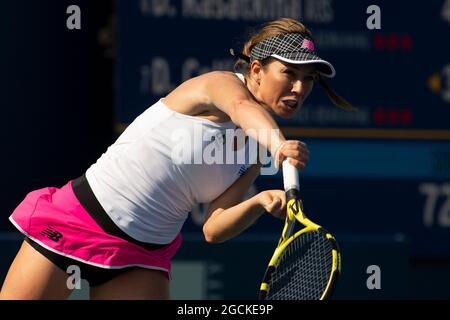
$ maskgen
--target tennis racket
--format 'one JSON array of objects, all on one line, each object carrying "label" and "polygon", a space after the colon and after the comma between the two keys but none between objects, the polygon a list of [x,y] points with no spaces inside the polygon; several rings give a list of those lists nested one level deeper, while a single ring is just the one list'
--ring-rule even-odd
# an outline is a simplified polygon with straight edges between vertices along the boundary
[{"label": "tennis racket", "polygon": [[267,268],[260,289],[259,299],[272,300],[324,300],[330,297],[341,269],[341,260],[338,245],[333,236],[320,226],[314,223],[305,216],[299,194],[299,179],[297,169],[285,160],[283,164],[283,177],[287,203],[286,208],[286,217],[281,237]]}]

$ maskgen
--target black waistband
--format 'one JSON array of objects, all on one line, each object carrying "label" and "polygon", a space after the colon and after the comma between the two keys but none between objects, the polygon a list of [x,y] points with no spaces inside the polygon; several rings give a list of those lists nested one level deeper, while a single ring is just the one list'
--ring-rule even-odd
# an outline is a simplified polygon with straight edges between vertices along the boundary
[{"label": "black waistband", "polygon": [[149,250],[154,250],[163,247],[164,245],[142,242],[133,238],[120,229],[111,219],[104,210],[96,198],[85,176],[84,175],[72,181],[72,188],[76,197],[84,208],[102,229],[109,234],[123,239],[127,241],[138,245]]}]

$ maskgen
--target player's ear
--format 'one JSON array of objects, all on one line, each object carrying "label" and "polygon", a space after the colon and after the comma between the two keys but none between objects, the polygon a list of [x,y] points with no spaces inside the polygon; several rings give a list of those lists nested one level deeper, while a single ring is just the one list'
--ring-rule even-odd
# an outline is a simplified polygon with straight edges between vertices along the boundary
[{"label": "player's ear", "polygon": [[250,77],[258,84],[260,84],[261,78],[262,69],[262,65],[260,61],[259,60],[255,60],[251,62],[250,69]]}]

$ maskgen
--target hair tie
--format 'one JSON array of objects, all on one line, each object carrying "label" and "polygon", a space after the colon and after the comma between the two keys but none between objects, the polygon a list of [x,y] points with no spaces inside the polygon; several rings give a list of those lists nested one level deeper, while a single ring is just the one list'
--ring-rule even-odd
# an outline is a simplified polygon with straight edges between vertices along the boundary
[{"label": "hair tie", "polygon": [[250,57],[247,56],[242,53],[236,52],[235,52],[233,48],[230,48],[230,54],[235,57],[239,58],[247,62],[248,64],[250,61]]}]

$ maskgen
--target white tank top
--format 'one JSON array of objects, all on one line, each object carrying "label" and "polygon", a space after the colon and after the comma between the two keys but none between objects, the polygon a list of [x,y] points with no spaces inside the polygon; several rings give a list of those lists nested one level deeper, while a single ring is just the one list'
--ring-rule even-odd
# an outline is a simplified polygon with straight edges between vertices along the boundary
[{"label": "white tank top", "polygon": [[[202,118],[185,115],[169,109],[161,99],[135,119],[127,128],[118,139],[86,172],[86,177],[92,190],[102,207],[117,226],[130,236],[140,241],[158,244],[165,244],[171,242],[181,230],[182,226],[195,203],[209,203],[220,195],[249,168],[249,142],[238,152],[246,152],[245,161],[225,161],[230,154],[224,144],[224,135],[227,129],[235,130],[236,126],[233,122],[217,123]],[[209,164],[205,163],[214,159],[201,157],[202,154],[214,155],[225,164],[215,163]],[[199,139],[194,143],[194,134],[198,137],[203,136],[203,142]],[[213,150],[223,150],[222,158],[220,152],[214,154]],[[238,151],[232,151],[234,158]]]}]

